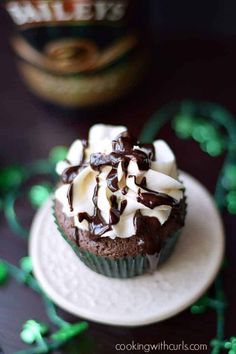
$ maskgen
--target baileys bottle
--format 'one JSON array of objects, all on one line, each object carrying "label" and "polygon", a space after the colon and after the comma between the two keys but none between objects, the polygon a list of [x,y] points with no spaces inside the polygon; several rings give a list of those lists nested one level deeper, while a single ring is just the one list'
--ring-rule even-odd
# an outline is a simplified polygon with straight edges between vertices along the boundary
[{"label": "baileys bottle", "polygon": [[55,104],[67,107],[83,107],[101,104],[115,99],[123,95],[136,85],[144,73],[146,65],[146,52],[142,46],[139,33],[132,24],[135,10],[139,1],[131,0],[5,0],[5,7],[16,25],[17,34],[13,39],[12,43],[17,56],[19,69],[23,77],[32,91],[43,99]]}]

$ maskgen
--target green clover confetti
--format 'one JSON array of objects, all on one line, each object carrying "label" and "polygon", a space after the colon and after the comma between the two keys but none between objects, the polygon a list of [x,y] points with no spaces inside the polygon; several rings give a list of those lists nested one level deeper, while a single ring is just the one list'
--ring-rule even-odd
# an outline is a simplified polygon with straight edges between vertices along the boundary
[{"label": "green clover confetti", "polygon": [[192,117],[189,116],[184,114],[183,115],[178,114],[175,119],[175,125],[174,125],[177,136],[183,139],[188,139],[192,136],[194,127],[194,122],[192,118]]},{"label": "green clover confetti", "polygon": [[231,189],[235,189],[236,191],[236,164],[230,164],[225,167],[224,176],[223,184],[226,189],[230,190]]},{"label": "green clover confetti", "polygon": [[175,131],[177,136],[184,139],[189,139],[191,138],[195,140],[200,143],[200,146],[203,151],[207,153],[212,157],[221,155],[224,151],[226,145],[224,136],[214,125],[209,123],[206,119],[199,117],[194,117],[190,115],[189,116],[183,115],[178,114],[175,118],[172,125]]},{"label": "green clover confetti", "polygon": [[17,187],[20,186],[20,185],[24,178],[25,174],[24,169],[20,166],[10,166],[0,170],[0,194],[8,192]]},{"label": "green clover confetti", "polygon": [[52,186],[49,184],[43,183],[45,184],[40,185],[36,185],[32,186],[30,190],[29,189],[28,197],[32,205],[32,206],[37,208],[41,206],[48,198],[50,194],[52,191]]},{"label": "green clover confetti", "polygon": [[58,162],[65,159],[67,155],[68,151],[67,147],[63,146],[55,146],[50,152],[49,157],[50,163],[51,161],[54,165]]},{"label": "green clover confetti", "polygon": [[212,348],[211,354],[217,354],[221,352],[222,348],[224,348],[224,342],[221,340],[214,338],[216,339],[211,340],[210,344]]},{"label": "green clover confetti", "polygon": [[28,274],[32,272],[32,262],[31,258],[27,256],[28,257],[25,257],[21,258],[20,263],[21,268],[24,272],[28,273]]},{"label": "green clover confetti", "polygon": [[67,340],[79,334],[88,328],[88,323],[86,322],[81,322],[76,324],[63,327],[63,328],[56,332],[51,335],[51,338],[54,340]]},{"label": "green clover confetti", "polygon": [[192,134],[193,139],[199,142],[200,143],[206,142],[207,141],[216,139],[218,134],[214,126],[201,118],[198,118],[198,121],[195,120],[195,125]]},{"label": "green clover confetti", "polygon": [[228,352],[228,354],[236,354],[236,337],[231,337],[230,340],[225,342],[224,347],[226,349],[231,349]]},{"label": "green clover confetti", "polygon": [[6,281],[8,278],[8,270],[6,266],[3,262],[0,261],[0,286],[4,285]]},{"label": "green clover confetti", "polygon": [[46,324],[37,322],[38,321],[33,320],[29,320],[23,325],[23,329],[20,335],[21,338],[25,343],[30,344],[31,344],[38,341],[41,343],[42,339],[42,336],[45,335],[48,331],[48,327]]},{"label": "green clover confetti", "polygon": [[191,313],[196,314],[201,314],[205,312],[208,308],[209,304],[209,298],[207,294],[205,295],[201,298],[193,305],[191,307]]},{"label": "green clover confetti", "polygon": [[59,330],[51,334],[49,338],[47,337],[49,328],[47,324],[39,322],[35,320],[28,320],[24,325],[20,336],[23,341],[28,344],[36,343],[36,347],[20,351],[14,354],[24,354],[47,353],[62,346],[69,340],[83,332],[88,328],[88,323],[84,321],[73,324],[68,323],[58,315],[55,306],[51,300],[49,300],[40,287],[38,283],[31,273],[32,269],[32,263],[30,257],[23,257],[20,261],[20,268],[17,267],[3,260],[0,263],[4,265],[4,269],[10,274],[19,282],[28,286],[42,296],[46,309],[47,314],[51,322],[55,325],[59,327]]}]

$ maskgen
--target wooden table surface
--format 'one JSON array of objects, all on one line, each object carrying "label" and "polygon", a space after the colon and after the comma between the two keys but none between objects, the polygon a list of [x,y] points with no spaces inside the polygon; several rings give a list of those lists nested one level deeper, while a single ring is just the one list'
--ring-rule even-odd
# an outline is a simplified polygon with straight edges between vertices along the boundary
[{"label": "wooden table surface", "polygon": [[[102,122],[116,124],[126,124],[135,134],[139,133],[146,119],[164,104],[172,100],[188,98],[214,101],[222,104],[236,115],[236,40],[229,38],[202,39],[196,37],[190,38],[182,36],[178,38],[161,36],[154,53],[154,66],[146,81],[130,96],[124,100],[95,110],[72,113],[58,111],[44,105],[32,96],[21,82],[16,70],[13,56],[9,47],[10,21],[0,9],[0,114],[1,118],[0,141],[0,166],[15,163],[25,163],[40,158],[45,158],[52,147],[56,145],[69,145],[77,136],[85,138],[90,125],[95,122]],[[135,343],[157,343],[164,340],[168,343],[179,343],[183,340],[187,343],[208,343],[214,337],[216,329],[215,313],[211,311],[201,315],[193,315],[187,310],[175,317],[158,324],[137,328],[121,328],[90,323],[90,329],[77,339],[77,350],[73,351],[68,347],[55,353],[81,353],[110,354],[115,353],[115,343]],[[26,347],[19,337],[22,324],[29,318],[48,321],[40,299],[33,291],[17,284],[12,280],[8,285],[0,290],[0,346],[3,352],[9,354]],[[222,162],[222,158],[210,158],[201,152],[195,142],[184,142],[177,139],[169,127],[161,130],[161,136],[167,140],[176,152],[179,166],[199,179],[213,192],[216,179]],[[234,217],[224,216],[226,229],[228,266],[225,271],[224,286],[229,304],[226,313],[226,338],[236,334],[236,287],[235,276],[236,260],[235,255],[236,243],[234,231],[235,221]],[[16,264],[27,252],[27,244],[20,240],[10,231],[1,214],[0,229],[0,256]],[[65,319],[72,321],[76,320],[70,315],[61,311]],[[27,210],[21,211],[28,214]]]}]

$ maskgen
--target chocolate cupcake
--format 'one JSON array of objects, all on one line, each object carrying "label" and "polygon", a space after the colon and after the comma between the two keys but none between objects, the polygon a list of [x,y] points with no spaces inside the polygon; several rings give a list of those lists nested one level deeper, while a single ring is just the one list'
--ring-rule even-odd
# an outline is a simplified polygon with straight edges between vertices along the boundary
[{"label": "chocolate cupcake", "polygon": [[72,145],[65,160],[58,163],[56,170],[61,177],[61,182],[55,193],[54,206],[55,221],[61,234],[72,247],[81,260],[91,269],[101,274],[112,277],[127,278],[142,274],[148,271],[153,271],[170,256],[184,223],[186,208],[183,185],[179,179],[174,155],[166,143],[160,139],[151,144],[141,144],[130,134],[125,126],[109,126],[98,124],[90,129],[88,141],[76,140]]}]

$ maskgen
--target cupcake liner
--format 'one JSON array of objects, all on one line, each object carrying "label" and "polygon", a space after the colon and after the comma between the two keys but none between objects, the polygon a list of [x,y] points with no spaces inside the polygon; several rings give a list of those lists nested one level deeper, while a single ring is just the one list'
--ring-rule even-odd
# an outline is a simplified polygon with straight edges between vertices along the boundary
[{"label": "cupcake liner", "polygon": [[173,251],[179,237],[181,233],[181,229],[180,229],[168,237],[166,241],[164,243],[160,253],[159,265],[166,261],[167,260]]},{"label": "cupcake liner", "polygon": [[145,272],[148,270],[148,261],[146,257],[140,255],[133,257],[125,257],[117,259],[112,259],[105,257],[95,255],[87,251],[79,249],[78,253],[79,257],[89,268],[98,273],[109,277],[120,278],[128,278],[143,274]]},{"label": "cupcake liner", "polygon": [[128,256],[117,259],[113,259],[97,255],[94,254],[77,246],[77,244],[68,238],[64,231],[58,223],[55,213],[53,209],[54,221],[59,231],[63,238],[67,241],[81,261],[88,267],[94,271],[105,276],[110,277],[123,279],[141,275],[152,270],[153,271],[161,264],[168,259],[172,252],[179,237],[181,230],[179,230],[173,234],[168,237],[165,241],[161,250],[158,262],[154,262],[154,269],[151,263],[152,256],[139,255],[132,257]]}]

